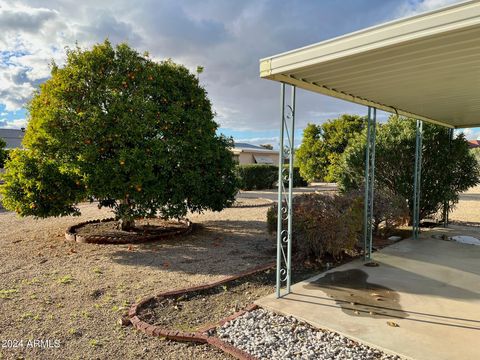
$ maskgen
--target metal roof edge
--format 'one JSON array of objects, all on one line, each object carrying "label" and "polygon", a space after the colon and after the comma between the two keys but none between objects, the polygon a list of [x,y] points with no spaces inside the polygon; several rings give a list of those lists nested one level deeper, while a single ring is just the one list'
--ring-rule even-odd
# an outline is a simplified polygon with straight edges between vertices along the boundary
[{"label": "metal roof edge", "polygon": [[328,39],[291,50],[280,53],[262,58],[259,61],[260,64],[266,60],[270,60],[304,50],[310,49],[318,46],[323,45],[352,37],[373,31],[374,30],[379,30],[383,28],[424,17],[456,8],[466,6],[464,5],[479,3],[480,0],[466,0],[460,2],[442,7],[434,10],[426,11],[410,16],[405,16],[401,18],[392,20],[355,31],[332,38]]},{"label": "metal roof edge", "polygon": [[280,74],[276,74],[266,78],[273,80],[292,85],[308,90],[347,101],[366,106],[374,107],[380,110],[399,115],[420,120],[450,128],[457,128],[443,121],[434,119],[418,114],[413,113],[384,104],[381,104],[370,100],[357,97],[353,95],[341,92],[321,86],[296,79],[292,77]]}]

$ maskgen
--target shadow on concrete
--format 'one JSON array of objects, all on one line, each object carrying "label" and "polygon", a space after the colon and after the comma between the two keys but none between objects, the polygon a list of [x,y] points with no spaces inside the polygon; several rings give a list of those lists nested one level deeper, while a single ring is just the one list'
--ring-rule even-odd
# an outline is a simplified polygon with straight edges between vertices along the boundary
[{"label": "shadow on concrete", "polygon": [[[368,317],[369,314],[372,318],[379,318],[378,316],[371,316],[371,312],[376,312],[380,310],[384,310],[388,311],[388,316],[383,316],[392,319],[402,319],[415,322],[461,328],[472,330],[480,330],[480,320],[474,319],[467,319],[458,317],[454,317],[422,312],[410,311],[407,309],[400,310],[401,314],[397,316],[394,309],[377,306],[368,306],[371,308],[358,310],[352,307],[350,309],[352,312],[357,311]],[[283,301],[293,302],[297,302],[314,305],[320,308],[337,308],[341,307],[343,310],[349,308],[348,303],[342,306],[339,304],[333,303],[334,300],[327,297],[317,297],[300,293],[293,292],[290,294],[300,297],[313,298],[316,300],[304,300],[288,297],[284,298]],[[323,300],[332,301],[332,304],[320,303],[317,300]],[[425,316],[425,318],[412,317],[415,315]],[[458,323],[460,322],[466,322],[469,324]],[[409,317],[403,315],[407,313]]]}]

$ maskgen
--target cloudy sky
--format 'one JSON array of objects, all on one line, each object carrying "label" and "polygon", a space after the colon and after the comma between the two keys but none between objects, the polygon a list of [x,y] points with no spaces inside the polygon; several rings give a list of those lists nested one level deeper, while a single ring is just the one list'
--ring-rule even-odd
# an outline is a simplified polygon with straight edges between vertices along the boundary
[{"label": "cloudy sky", "polygon": [[[169,58],[184,64],[193,70],[200,64],[206,69],[200,78],[213,102],[221,132],[240,140],[255,143],[277,143],[279,84],[259,78],[258,63],[260,58],[293,49],[383,22],[458,2],[454,0],[273,0],[132,0],[110,1],[87,0],[77,1],[45,0],[6,1],[0,0],[0,100],[0,127],[18,128],[26,125],[28,115],[23,108],[35,88],[49,76],[49,64],[52,59],[62,65],[66,47],[78,44],[85,48],[108,37],[113,43],[125,41],[140,51],[148,50],[152,57],[159,60]],[[321,122],[343,113],[365,114],[366,108],[300,90],[297,99],[298,141],[307,122]],[[480,129],[469,130],[468,137],[473,138],[480,136]]]}]

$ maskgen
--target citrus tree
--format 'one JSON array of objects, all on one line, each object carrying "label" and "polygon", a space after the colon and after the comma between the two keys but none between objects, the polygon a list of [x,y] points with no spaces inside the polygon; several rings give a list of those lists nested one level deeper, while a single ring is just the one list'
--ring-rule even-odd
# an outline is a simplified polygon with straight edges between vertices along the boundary
[{"label": "citrus tree", "polygon": [[181,218],[189,211],[200,212],[207,209],[219,211],[233,202],[237,186],[233,160],[229,149],[233,144],[232,140],[216,134],[217,129],[211,104],[204,89],[199,85],[197,77],[182,66],[169,61],[159,63],[123,44],[114,47],[106,41],[88,50],[78,48],[67,50],[65,67],[52,66],[51,78],[41,85],[28,106],[29,121],[24,140],[25,150],[14,151],[6,165],[5,184],[2,190],[4,207],[24,216],[48,217],[79,214],[78,203],[85,200],[98,201],[99,207],[108,207],[113,210],[121,228],[127,230],[132,229],[136,217],[150,217],[158,215],[164,218]]}]

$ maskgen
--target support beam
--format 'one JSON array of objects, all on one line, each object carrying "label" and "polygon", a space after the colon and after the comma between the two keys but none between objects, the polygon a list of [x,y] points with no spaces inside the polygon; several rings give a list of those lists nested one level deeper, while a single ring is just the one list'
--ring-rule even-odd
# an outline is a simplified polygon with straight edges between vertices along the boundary
[{"label": "support beam", "polygon": [[[450,208],[450,204],[448,200],[446,200],[445,202],[444,200],[443,215],[443,225],[445,228],[448,227],[449,223],[449,216]],[[448,133],[447,134],[449,142],[448,149],[449,153],[451,153],[451,144],[453,139],[454,129],[448,129]]]},{"label": "support beam", "polygon": [[284,139],[285,110],[285,84],[281,82],[280,103],[281,114],[280,131],[280,138],[279,161],[278,184],[277,223],[277,251],[276,274],[276,297],[279,298],[280,296],[281,281],[282,251],[282,233],[283,223],[282,219],[283,215],[282,211],[283,197],[282,187],[283,181],[283,167],[284,151],[283,147]]},{"label": "support beam", "polygon": [[[292,239],[293,226],[292,222],[293,216],[293,173],[294,151],[295,111],[296,90],[294,86],[291,87],[291,104],[286,107],[285,94],[285,84],[281,83],[281,113],[279,155],[278,190],[277,231],[277,256],[276,279],[276,294],[277,298],[290,293],[291,279]],[[284,161],[287,155],[289,160],[285,167]],[[282,295],[282,286],[286,286],[285,292]],[[286,189],[284,184],[288,179],[288,189]],[[284,112],[287,108],[287,113]]]},{"label": "support beam", "polygon": [[372,245],[372,236],[374,196],[375,168],[375,154],[376,132],[376,108],[368,107],[367,128],[367,139],[365,153],[365,186],[364,209],[364,261],[371,261]]},{"label": "support beam", "polygon": [[288,201],[288,234],[287,257],[287,279],[286,292],[290,293],[291,282],[291,278],[292,236],[293,227],[292,223],[293,215],[293,187],[294,155],[295,151],[294,142],[295,116],[296,88],[292,86],[291,93],[291,103],[290,107],[291,113],[291,127],[289,147],[289,178]]},{"label": "support beam", "polygon": [[414,183],[413,206],[413,215],[412,224],[413,228],[412,230],[414,239],[418,239],[420,231],[420,203],[421,185],[422,151],[423,125],[423,123],[421,120],[417,120],[416,125],[416,141],[415,154],[414,177]]}]

